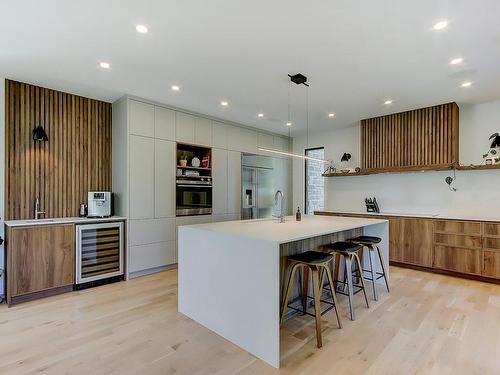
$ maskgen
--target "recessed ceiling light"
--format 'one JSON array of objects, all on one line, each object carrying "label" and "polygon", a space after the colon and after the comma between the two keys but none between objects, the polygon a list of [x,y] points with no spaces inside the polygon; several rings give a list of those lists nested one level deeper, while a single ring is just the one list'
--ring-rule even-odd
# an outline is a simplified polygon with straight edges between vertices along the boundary
[{"label": "recessed ceiling light", "polygon": [[171,88],[173,91],[179,91],[180,89],[180,87],[176,85],[172,85]]},{"label": "recessed ceiling light", "polygon": [[291,126],[292,124],[292,122],[286,122],[286,126]]},{"label": "recessed ceiling light", "polygon": [[99,64],[101,68],[105,69],[109,69],[110,68],[110,64],[107,62],[100,62]]},{"label": "recessed ceiling light", "polygon": [[441,30],[445,29],[448,25],[449,23],[445,19],[434,24],[433,27],[434,30]]},{"label": "recessed ceiling light", "polygon": [[389,105],[393,103],[393,100],[388,100],[384,101],[385,106],[386,105]]},{"label": "recessed ceiling light", "polygon": [[461,87],[465,87],[463,88],[470,87],[472,84],[472,82],[468,81],[464,82],[461,84]]},{"label": "recessed ceiling light", "polygon": [[463,62],[463,58],[455,58],[451,60],[450,59],[450,64],[452,65],[456,65],[461,63]]},{"label": "recessed ceiling light", "polygon": [[335,115],[335,113],[330,113],[329,112],[328,117],[333,118]]},{"label": "recessed ceiling light", "polygon": [[263,113],[258,113],[258,115],[257,116],[261,118],[265,116],[264,115]]},{"label": "recessed ceiling light", "polygon": [[136,25],[136,31],[140,33],[144,34],[148,33],[148,28],[144,25],[138,24],[140,25]]},{"label": "recessed ceiling light", "polygon": [[228,106],[229,103],[226,101],[221,101],[220,105],[223,106]]}]

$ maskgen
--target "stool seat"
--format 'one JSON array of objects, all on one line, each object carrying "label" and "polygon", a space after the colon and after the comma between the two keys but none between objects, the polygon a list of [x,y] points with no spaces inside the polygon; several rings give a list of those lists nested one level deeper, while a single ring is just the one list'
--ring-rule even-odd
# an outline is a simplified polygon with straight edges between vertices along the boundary
[{"label": "stool seat", "polygon": [[359,251],[362,247],[362,246],[358,244],[353,242],[343,241],[339,241],[331,244],[325,245],[324,246],[324,247],[330,250],[335,251],[349,253],[355,252]]},{"label": "stool seat", "polygon": [[381,238],[372,236],[359,236],[349,240],[357,243],[369,245],[372,244],[377,244],[381,242]]},{"label": "stool seat", "polygon": [[302,253],[301,253],[290,256],[289,259],[293,261],[305,263],[314,264],[322,263],[330,261],[333,257],[334,256],[328,253],[315,251],[307,251]]}]

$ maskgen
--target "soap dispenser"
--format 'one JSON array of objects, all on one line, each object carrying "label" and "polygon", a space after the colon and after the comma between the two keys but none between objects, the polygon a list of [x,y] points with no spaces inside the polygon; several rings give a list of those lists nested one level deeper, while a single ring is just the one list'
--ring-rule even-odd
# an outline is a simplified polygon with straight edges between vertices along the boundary
[{"label": "soap dispenser", "polygon": [[301,221],[301,218],[302,214],[300,210],[300,207],[297,208],[296,217],[296,221]]}]

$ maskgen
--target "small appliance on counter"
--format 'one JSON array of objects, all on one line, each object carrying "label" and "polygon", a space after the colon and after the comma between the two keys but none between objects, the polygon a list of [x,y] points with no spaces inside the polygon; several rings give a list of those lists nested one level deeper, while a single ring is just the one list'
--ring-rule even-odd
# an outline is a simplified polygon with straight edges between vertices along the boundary
[{"label": "small appliance on counter", "polygon": [[365,198],[365,203],[367,211],[367,212],[380,213],[380,210],[377,201],[375,197],[371,198]]},{"label": "small appliance on counter", "polygon": [[112,192],[88,192],[88,200],[87,217],[92,218],[103,218],[112,216]]}]

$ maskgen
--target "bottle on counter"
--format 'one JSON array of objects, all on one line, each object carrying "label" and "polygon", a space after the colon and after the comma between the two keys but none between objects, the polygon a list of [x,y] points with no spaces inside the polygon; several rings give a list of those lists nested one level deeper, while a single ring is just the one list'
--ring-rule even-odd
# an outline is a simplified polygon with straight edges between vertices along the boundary
[{"label": "bottle on counter", "polygon": [[297,208],[296,217],[296,221],[301,221],[301,218],[302,214],[300,210],[300,207]]}]

